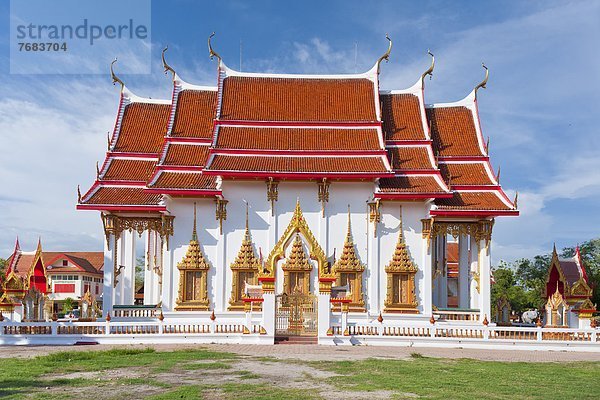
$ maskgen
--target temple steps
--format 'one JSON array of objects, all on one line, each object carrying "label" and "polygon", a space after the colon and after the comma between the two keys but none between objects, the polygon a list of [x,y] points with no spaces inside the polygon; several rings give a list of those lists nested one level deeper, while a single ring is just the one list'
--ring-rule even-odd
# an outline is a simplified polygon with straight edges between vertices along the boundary
[{"label": "temple steps", "polygon": [[315,336],[276,336],[275,339],[275,344],[304,344],[309,345],[314,344],[318,344],[318,338]]}]

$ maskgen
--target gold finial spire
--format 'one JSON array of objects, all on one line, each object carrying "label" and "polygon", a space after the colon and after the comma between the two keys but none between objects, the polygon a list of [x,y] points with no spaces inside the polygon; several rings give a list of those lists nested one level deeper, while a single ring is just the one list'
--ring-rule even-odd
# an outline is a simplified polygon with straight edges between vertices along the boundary
[{"label": "gold finial spire", "polygon": [[211,41],[212,37],[216,36],[215,35],[215,32],[212,32],[210,36],[208,37],[208,41],[209,55],[211,60],[215,57],[218,59],[219,63],[220,64],[222,60],[221,56],[212,48]]},{"label": "gold finial spire", "polygon": [[192,240],[197,241],[197,227],[196,220],[197,222],[196,206],[196,202],[194,202],[193,215],[193,225]]},{"label": "gold finial spire", "polygon": [[392,41],[387,33],[386,34],[386,38],[389,42],[388,46],[388,50],[377,60],[377,72],[379,75],[380,69],[380,65],[383,60],[385,60],[387,63],[389,60],[389,56],[391,52],[392,46]]},{"label": "gold finial spire", "polygon": [[432,77],[435,64],[435,57],[433,53],[428,49],[427,53],[431,56],[431,64],[429,68],[422,74],[421,78],[423,83],[424,83],[425,78],[428,74],[431,80],[431,76]]},{"label": "gold finial spire", "polygon": [[245,224],[246,232],[250,231],[249,230],[249,203],[245,200],[243,201],[246,203],[246,207]]},{"label": "gold finial spire", "polygon": [[111,141],[110,132],[107,132],[107,150],[110,151],[111,143]]},{"label": "gold finial spire", "polygon": [[500,176],[501,168],[499,165],[496,176],[496,180],[499,185],[500,182]]},{"label": "gold finial spire", "polygon": [[77,186],[78,204],[79,203],[81,203],[81,198],[82,198],[80,190],[80,185]]},{"label": "gold finial spire", "polygon": [[347,237],[350,237],[351,233],[351,218],[350,205],[348,204],[348,215],[347,232]]},{"label": "gold finial spire", "polygon": [[489,75],[489,71],[485,64],[482,61],[482,66],[485,70],[485,77],[483,81],[481,82],[474,88],[475,96],[477,95],[477,92],[479,88],[486,88],[486,85],[488,81]]},{"label": "gold finial spire", "polygon": [[489,155],[490,143],[490,137],[489,135],[486,142],[486,146],[485,150],[488,155]]},{"label": "gold finial spire", "polygon": [[115,59],[111,62],[110,67],[111,76],[113,83],[113,85],[116,85],[117,81],[121,86],[121,89],[122,91],[125,86],[125,85],[121,79],[116,76],[114,72],[113,65],[117,62],[117,58],[115,56]]},{"label": "gold finial spire", "polygon": [[514,205],[514,209],[517,209],[518,207],[518,191],[516,191],[515,196],[513,203]]},{"label": "gold finial spire", "polygon": [[162,51],[161,57],[164,70],[164,73],[167,74],[167,72],[171,72],[173,76],[174,79],[176,74],[172,67],[167,64],[165,57],[165,53],[168,49],[168,46],[166,46]]},{"label": "gold finial spire", "polygon": [[97,180],[100,176],[100,174],[99,163],[97,160],[96,165],[96,172]]}]

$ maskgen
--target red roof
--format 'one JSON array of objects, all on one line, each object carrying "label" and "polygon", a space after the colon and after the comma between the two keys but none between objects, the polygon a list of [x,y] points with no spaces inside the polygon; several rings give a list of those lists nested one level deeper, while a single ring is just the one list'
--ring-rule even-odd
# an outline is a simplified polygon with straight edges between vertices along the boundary
[{"label": "red roof", "polygon": [[217,97],[217,91],[199,90],[184,90],[178,93],[173,125],[169,136],[179,137],[212,138],[213,134],[213,121],[215,117]]},{"label": "red roof", "polygon": [[389,94],[381,95],[383,126],[386,140],[422,140],[426,139],[425,133],[423,129],[423,120],[419,98],[415,94]]},{"label": "red roof", "polygon": [[431,123],[432,137],[434,141],[434,149],[441,157],[452,156],[484,156],[487,154],[482,153],[473,117],[471,110],[463,106],[458,107],[447,107],[429,108],[426,110],[428,119]]},{"label": "red roof", "polygon": [[170,111],[170,105],[166,104],[152,104],[140,102],[135,102],[125,105],[120,130],[117,134],[116,143],[112,151],[119,152],[158,153],[162,147],[167,126],[167,123]]},{"label": "red roof", "polygon": [[311,79],[289,78],[249,77],[232,76],[224,78],[222,107],[219,118],[223,120],[265,121],[331,122],[376,121],[374,83],[367,79]]},{"label": "red roof", "polygon": [[283,127],[276,128],[272,127],[239,127],[223,126],[218,129],[216,148],[256,150],[295,150],[299,151],[308,150],[316,151],[323,150],[347,151],[351,150],[358,151],[381,150],[382,146],[377,129],[321,128]]},{"label": "red roof", "polygon": [[[46,272],[49,274],[55,274],[69,272],[83,272],[100,275],[103,274],[104,256],[104,252],[49,252],[43,251],[44,265],[48,271]],[[57,261],[57,260],[68,259],[71,263],[75,264],[75,267],[70,266],[64,267],[62,265],[54,266],[48,270],[48,267]]]}]

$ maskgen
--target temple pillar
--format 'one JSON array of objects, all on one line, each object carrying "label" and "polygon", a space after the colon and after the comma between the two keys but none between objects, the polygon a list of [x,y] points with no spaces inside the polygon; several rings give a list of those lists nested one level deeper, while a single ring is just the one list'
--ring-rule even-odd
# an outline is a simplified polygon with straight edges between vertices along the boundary
[{"label": "temple pillar", "polygon": [[446,237],[444,233],[437,236],[436,247],[437,247],[436,256],[436,267],[437,271],[436,273],[437,277],[436,281],[437,297],[437,301],[436,306],[439,308],[446,308],[447,306],[448,295],[447,280],[446,249]]},{"label": "temple pillar", "polygon": [[422,239],[423,244],[422,247],[423,251],[422,258],[422,269],[423,275],[421,303],[423,308],[422,313],[425,316],[432,316],[433,294],[432,267],[432,241],[428,236]]},{"label": "temple pillar", "polygon": [[267,335],[273,338],[275,337],[275,306],[276,308],[275,299],[275,292],[263,292],[262,315],[262,326],[265,330]]},{"label": "temple pillar", "polygon": [[145,254],[144,277],[144,305],[157,304],[154,302],[155,294],[155,290],[154,283],[155,279],[154,266],[154,232],[150,231],[146,231],[146,250]]},{"label": "temple pillar", "polygon": [[161,245],[158,247],[163,255],[162,260],[162,282],[160,298],[159,300],[162,304],[162,309],[165,311],[174,311],[175,301],[178,294],[176,287],[174,290],[174,278],[178,271],[174,271],[175,268],[172,263],[172,249],[167,249],[166,241],[161,241]]},{"label": "temple pillar", "polygon": [[491,284],[490,280],[491,258],[491,242],[480,241],[479,244],[480,276],[480,280],[479,284],[480,288],[479,294],[480,316],[480,321],[483,321],[483,317],[487,316],[488,322],[491,317]]},{"label": "temple pillar", "polygon": [[470,278],[469,282],[470,296],[470,308],[475,309],[480,309],[479,292],[479,282],[479,273],[480,269],[479,262],[479,243],[474,236],[471,236],[470,267]]},{"label": "temple pillar", "polygon": [[123,251],[123,264],[125,268],[122,270],[121,275],[123,283],[122,292],[122,305],[133,305],[135,300],[136,250],[136,233],[132,230],[127,230],[122,232],[123,244],[122,243]]},{"label": "temple pillar", "polygon": [[386,278],[385,276],[381,277],[381,271],[383,268],[380,263],[379,239],[375,224],[377,223],[369,222],[367,229],[367,244],[368,250],[367,255],[368,287],[368,291],[366,294],[366,303],[368,307],[367,311],[372,315],[378,314],[381,310],[385,295],[381,290],[381,280]]},{"label": "temple pillar", "polygon": [[226,312],[228,304],[228,297],[231,293],[231,290],[227,290],[227,271],[230,269],[226,262],[226,249],[227,231],[225,228],[217,242],[216,251],[216,263],[214,267],[216,268],[214,284],[208,287],[209,297],[211,293],[215,302],[212,308],[217,311]]},{"label": "temple pillar", "polygon": [[[113,284],[114,280],[114,254],[113,249],[116,244],[116,240],[114,234],[107,234],[107,239],[104,243],[104,255],[103,278],[103,290],[102,299],[103,317],[106,317],[108,313],[112,314],[112,312],[114,301],[114,288]],[[112,246],[108,245],[112,242]]]},{"label": "temple pillar", "polygon": [[331,306],[330,299],[331,301],[331,296],[330,292],[319,292],[318,299],[318,337],[326,337],[329,329],[331,325]]},{"label": "temple pillar", "polygon": [[469,237],[467,234],[461,233],[458,238],[459,250],[458,259],[459,267],[458,265],[459,275],[458,281],[459,304],[459,308],[465,309],[470,308],[470,302],[469,273],[470,268],[469,261]]}]

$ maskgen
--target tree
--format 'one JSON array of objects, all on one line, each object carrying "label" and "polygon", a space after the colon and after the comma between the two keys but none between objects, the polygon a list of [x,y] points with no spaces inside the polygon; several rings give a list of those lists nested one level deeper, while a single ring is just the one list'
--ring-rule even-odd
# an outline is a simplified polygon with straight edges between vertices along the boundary
[{"label": "tree", "polygon": [[76,302],[73,298],[69,297],[67,297],[64,301],[63,306],[63,310],[66,314],[67,313],[73,310],[76,303]]},{"label": "tree", "polygon": [[145,258],[143,257],[137,257],[136,259],[135,274],[135,288],[136,292],[142,287],[144,283],[145,265]]},{"label": "tree", "polygon": [[495,307],[499,299],[505,296],[511,305],[511,309],[518,313],[521,313],[530,308],[536,308],[538,307],[537,303],[531,301],[535,296],[530,295],[529,291],[517,284],[518,280],[514,268],[507,264],[503,264],[498,268],[494,270],[494,277],[495,283],[492,287],[492,294],[491,298],[492,306]]}]

